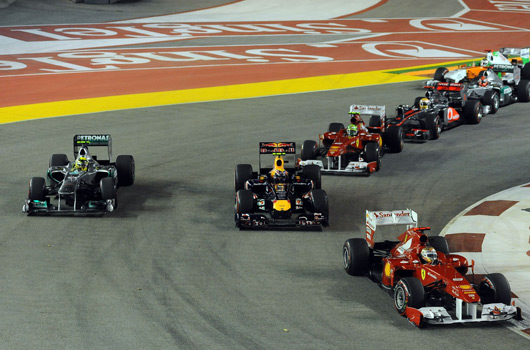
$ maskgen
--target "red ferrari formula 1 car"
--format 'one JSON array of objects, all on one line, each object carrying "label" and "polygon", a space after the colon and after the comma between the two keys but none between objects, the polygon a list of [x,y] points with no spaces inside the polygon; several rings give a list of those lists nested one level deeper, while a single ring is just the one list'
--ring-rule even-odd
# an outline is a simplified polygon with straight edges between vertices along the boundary
[{"label": "red ferrari formula 1 car", "polygon": [[[384,106],[352,105],[350,109],[350,125],[346,128],[343,123],[330,123],[326,133],[319,135],[319,144],[312,140],[307,140],[302,144],[300,166],[319,165],[323,174],[355,174],[368,175],[379,170],[382,156],[386,147],[391,152],[401,152],[403,145],[403,131],[401,126],[388,127]],[[363,117],[369,119],[368,127],[364,122]]]},{"label": "red ferrari formula 1 car", "polygon": [[[444,324],[507,320],[517,315],[517,308],[511,305],[511,289],[508,281],[502,274],[492,273],[483,277],[479,284],[470,283],[465,276],[470,265],[465,257],[449,253],[449,248],[444,236],[428,236],[424,233],[430,228],[417,226],[417,214],[411,209],[391,211],[366,211],[366,238],[353,238],[346,241],[343,247],[343,261],[346,272],[351,275],[367,275],[393,296],[395,307],[400,314],[419,327],[425,324]],[[374,236],[377,226],[407,224],[407,230],[398,236],[396,241],[374,242]]]}]

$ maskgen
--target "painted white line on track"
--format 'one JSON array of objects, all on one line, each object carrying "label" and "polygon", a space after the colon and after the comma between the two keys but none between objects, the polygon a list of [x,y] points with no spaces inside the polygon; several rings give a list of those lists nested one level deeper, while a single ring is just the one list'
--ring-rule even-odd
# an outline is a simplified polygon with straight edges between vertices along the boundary
[{"label": "painted white line on track", "polygon": [[151,17],[114,22],[118,23],[191,22],[231,22],[254,21],[268,21],[272,20],[276,21],[289,20],[324,20],[343,16],[363,11],[381,2],[383,0],[365,0],[361,1],[343,0],[329,0],[325,1],[319,0],[270,0],[266,1],[260,0],[246,0],[208,9],[193,11],[185,13]]}]

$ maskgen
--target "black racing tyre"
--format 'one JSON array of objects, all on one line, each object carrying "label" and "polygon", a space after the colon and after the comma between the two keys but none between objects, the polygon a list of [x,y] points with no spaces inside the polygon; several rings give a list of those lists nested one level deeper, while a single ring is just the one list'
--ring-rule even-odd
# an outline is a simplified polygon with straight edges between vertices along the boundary
[{"label": "black racing tyre", "polygon": [[116,189],[114,185],[114,179],[111,177],[105,177],[100,180],[100,184],[101,196],[103,200],[111,200],[116,198]]},{"label": "black racing tyre", "polygon": [[134,184],[135,176],[135,163],[134,159],[132,155],[119,155],[116,159],[115,166],[117,170],[118,183],[118,187],[126,186],[130,186]]},{"label": "black racing tyre", "polygon": [[391,153],[398,153],[402,151],[404,146],[403,126],[399,125],[394,126],[390,126],[387,130],[383,137],[386,146]]},{"label": "black racing tyre", "polygon": [[430,245],[431,246],[437,251],[441,252],[445,254],[449,254],[450,252],[449,246],[447,241],[445,237],[443,236],[430,236],[428,240]]},{"label": "black racing tyre", "polygon": [[486,91],[486,92],[483,99],[483,104],[485,105],[489,105],[490,107],[490,114],[496,114],[500,107],[500,99],[499,94],[497,91],[493,90],[488,90],[490,91]]},{"label": "black racing tyre", "polygon": [[418,309],[425,305],[425,293],[424,288],[420,280],[414,277],[404,277],[397,282],[394,288],[394,304],[399,314],[405,316],[406,308],[410,307]]},{"label": "black racing tyre", "polygon": [[343,129],[345,129],[345,127],[343,123],[333,122],[329,124],[328,128],[328,132],[337,132]]},{"label": "black racing tyre", "polygon": [[311,191],[312,203],[313,209],[315,213],[321,213],[325,215],[327,217],[329,213],[329,210],[328,197],[325,191],[321,189],[315,189]]},{"label": "black racing tyre", "polygon": [[45,179],[41,177],[33,177],[32,179],[31,177],[29,184],[28,199],[31,200],[44,201],[45,199]]},{"label": "black racing tyre", "polygon": [[380,161],[380,155],[379,148],[378,144],[374,142],[371,142],[366,144],[364,149],[365,157],[365,161],[369,163],[369,162],[373,162],[375,161],[377,162],[377,166],[379,169]]},{"label": "black racing tyre", "polygon": [[468,100],[465,105],[464,108],[464,117],[466,121],[470,124],[479,124],[482,118],[482,105],[480,101],[478,100]]},{"label": "black racing tyre", "polygon": [[356,276],[362,275],[367,273],[369,268],[370,262],[370,249],[365,239],[359,238],[353,238],[346,241],[343,246],[343,266],[345,270],[349,275]]},{"label": "black racing tyre", "polygon": [[530,62],[524,65],[521,71],[521,79],[526,80],[530,80]]},{"label": "black racing tyre", "polygon": [[50,167],[57,166],[64,166],[68,165],[69,161],[67,155],[65,154],[53,154],[50,159],[49,165]]},{"label": "black racing tyre", "polygon": [[236,209],[237,213],[241,214],[246,213],[253,213],[254,211],[254,199],[253,194],[251,190],[241,189],[237,191],[236,196]]},{"label": "black racing tyre", "polygon": [[303,161],[307,160],[316,159],[317,153],[317,145],[316,141],[310,140],[305,140],[302,145],[301,152],[301,160]]},{"label": "black racing tyre", "polygon": [[445,67],[440,67],[438,68],[437,68],[434,74],[433,79],[441,82],[445,82],[445,78],[444,76],[448,71],[449,70]]},{"label": "black racing tyre", "polygon": [[321,179],[321,170],[319,166],[317,165],[307,165],[303,167],[303,176],[308,179],[312,180],[314,185],[314,189],[321,189],[322,182]]},{"label": "black racing tyre", "polygon": [[246,181],[252,179],[253,172],[252,165],[250,164],[237,164],[235,170],[235,190],[236,192],[241,189],[244,189]]},{"label": "black racing tyre", "polygon": [[377,115],[372,115],[370,118],[369,123],[369,127],[381,127],[381,117]]},{"label": "black racing tyre", "polygon": [[425,119],[425,128],[430,131],[430,139],[434,140],[439,139],[440,135],[442,131],[442,125],[440,121],[439,116],[436,114],[427,114],[426,118]]},{"label": "black racing tyre", "polygon": [[530,80],[521,80],[517,86],[517,97],[519,102],[530,102]]},{"label": "black racing tyre", "polygon": [[478,293],[481,299],[482,304],[497,303],[501,303],[509,305],[511,302],[511,289],[510,285],[508,281],[504,275],[500,273],[493,273],[487,275],[483,277],[479,285],[478,289]]}]

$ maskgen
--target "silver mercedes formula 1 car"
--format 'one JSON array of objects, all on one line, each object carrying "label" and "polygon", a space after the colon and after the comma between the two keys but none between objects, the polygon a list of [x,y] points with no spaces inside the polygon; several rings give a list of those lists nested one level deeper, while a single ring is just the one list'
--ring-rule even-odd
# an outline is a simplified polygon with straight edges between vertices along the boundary
[{"label": "silver mercedes formula 1 car", "polygon": [[85,215],[102,215],[117,208],[117,196],[116,191],[120,187],[133,185],[135,177],[135,163],[132,155],[119,155],[113,163],[112,158],[112,143],[111,136],[107,134],[87,135],[74,135],[73,141],[75,161],[69,161],[66,154],[52,154],[50,161],[46,179],[42,177],[34,177],[30,179],[28,195],[21,210],[29,215],[50,215],[54,214]]}]

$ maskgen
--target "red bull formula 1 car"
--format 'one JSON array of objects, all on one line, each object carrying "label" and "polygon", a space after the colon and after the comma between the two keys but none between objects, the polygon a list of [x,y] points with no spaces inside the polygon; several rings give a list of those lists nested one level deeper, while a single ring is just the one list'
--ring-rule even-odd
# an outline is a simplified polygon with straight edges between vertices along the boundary
[{"label": "red bull formula 1 car", "polygon": [[327,194],[321,187],[321,177],[320,168],[315,165],[310,165],[302,169],[296,166],[296,144],[292,142],[260,142],[259,149],[259,172],[254,172],[250,164],[237,164],[235,171],[235,189],[236,193],[235,208],[235,223],[240,229],[251,228],[286,227],[317,227],[328,226],[329,211]]},{"label": "red bull formula 1 car", "polygon": [[[354,105],[350,106],[350,123],[347,128],[341,123],[330,123],[326,133],[319,135],[319,144],[312,140],[303,141],[299,166],[315,165],[319,166],[323,174],[353,174],[368,175],[379,170],[381,163],[381,158],[385,150],[393,152],[400,152],[403,147],[403,131],[401,126],[388,124],[385,112],[385,106]],[[364,121],[363,117],[369,120],[368,126]]]},{"label": "red bull formula 1 car", "polygon": [[75,161],[69,161],[66,154],[52,154],[47,173],[48,185],[43,177],[30,178],[28,196],[23,207],[23,212],[29,215],[49,215],[56,214],[79,215],[102,215],[107,212],[113,211],[117,206],[117,189],[120,187],[133,185],[135,177],[135,167],[134,158],[130,155],[119,155],[114,163],[112,159],[112,140],[109,134],[87,135],[75,135],[73,139]]},{"label": "red bull formula 1 car", "polygon": [[[419,327],[425,324],[444,324],[506,320],[515,317],[518,313],[517,307],[511,305],[511,291],[509,283],[502,274],[492,273],[483,277],[479,284],[472,283],[465,278],[470,265],[465,257],[455,254],[451,254],[445,237],[425,235],[429,227],[417,227],[417,213],[409,209],[392,211],[366,211],[366,237],[348,239],[343,245],[343,266],[349,275],[367,275],[393,296],[395,307],[400,314]],[[396,241],[375,242],[374,237],[377,228],[386,225],[407,225],[407,230],[399,235]]]}]

